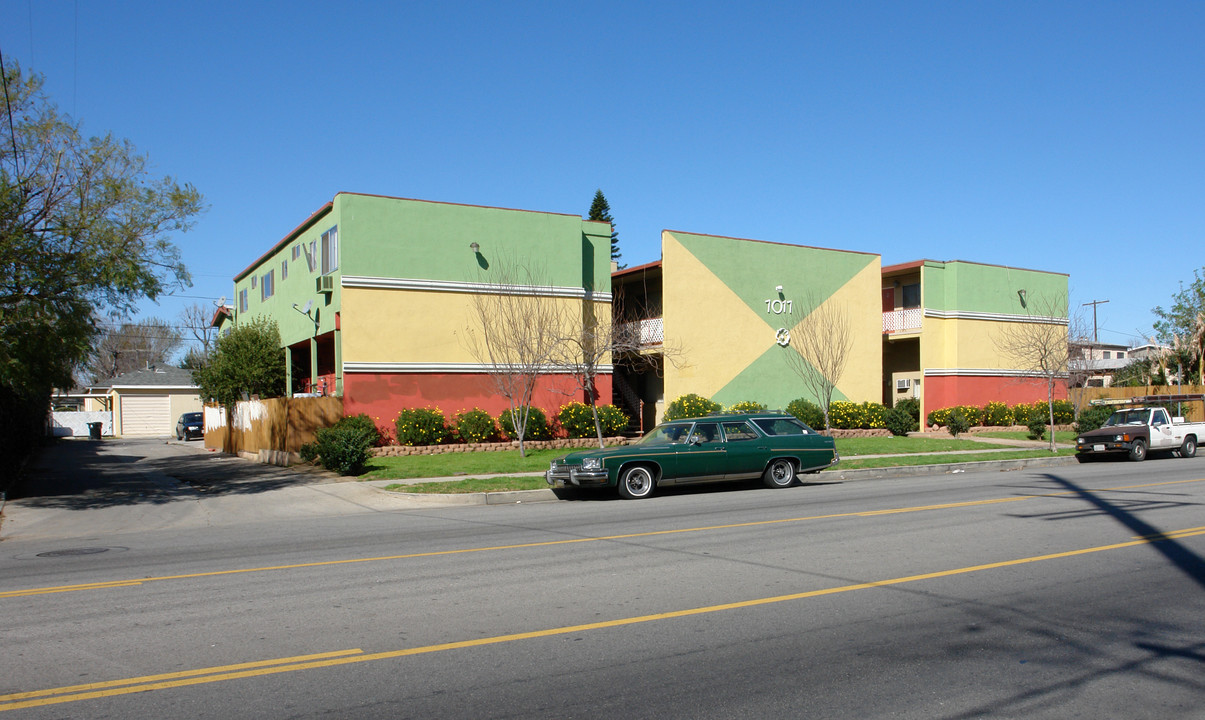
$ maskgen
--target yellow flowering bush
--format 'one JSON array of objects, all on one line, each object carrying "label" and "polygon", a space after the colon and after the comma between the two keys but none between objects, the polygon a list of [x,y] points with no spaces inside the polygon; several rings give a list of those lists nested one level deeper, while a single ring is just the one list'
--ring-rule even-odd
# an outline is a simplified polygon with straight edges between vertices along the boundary
[{"label": "yellow flowering bush", "polygon": [[436,408],[416,408],[400,410],[394,422],[396,430],[398,444],[412,446],[441,444],[448,439],[449,433],[443,412]]}]

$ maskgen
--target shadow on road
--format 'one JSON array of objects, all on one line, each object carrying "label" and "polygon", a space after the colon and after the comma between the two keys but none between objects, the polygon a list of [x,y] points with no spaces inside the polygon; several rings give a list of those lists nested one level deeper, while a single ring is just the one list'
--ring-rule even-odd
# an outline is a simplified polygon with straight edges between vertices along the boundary
[{"label": "shadow on road", "polygon": [[93,441],[73,440],[56,442],[41,449],[9,492],[9,500],[21,500],[26,506],[78,510],[140,504],[163,504],[194,498],[199,494],[210,495],[254,494],[319,481],[317,476],[206,451],[199,447],[172,444],[162,439]]}]

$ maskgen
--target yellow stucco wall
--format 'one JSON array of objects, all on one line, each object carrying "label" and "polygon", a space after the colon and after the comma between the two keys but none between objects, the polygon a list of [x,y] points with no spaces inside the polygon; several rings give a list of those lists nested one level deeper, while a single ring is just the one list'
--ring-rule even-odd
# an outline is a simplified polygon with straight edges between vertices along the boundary
[{"label": "yellow stucco wall", "polygon": [[[465,332],[480,327],[479,314],[472,295],[466,293],[388,289],[369,289],[344,287],[342,291],[342,317],[341,330],[343,362],[438,363],[477,363]],[[563,304],[569,316],[579,318],[583,300],[575,298],[541,298],[546,302]],[[611,312],[609,303],[596,302],[597,312],[606,317]]]},{"label": "yellow stucco wall", "polygon": [[[807,274],[824,275],[824,259],[830,253],[848,263],[850,253],[798,247],[799,256],[815,260],[802,275],[774,264],[771,258],[795,254],[796,247],[748,240],[723,239],[750,269],[741,282],[756,287],[731,288],[670,231],[661,235],[664,276],[663,309],[666,355],[664,379],[667,402],[692,392],[712,399],[718,394],[740,394],[742,399],[761,402],[773,407],[785,407],[790,400],[810,394],[777,354],[793,351],[776,345],[776,326],[797,331],[802,320],[802,302],[810,285]],[[852,348],[845,371],[837,383],[838,395],[858,402],[882,399],[881,302],[881,261],[878,255],[854,254],[866,265],[824,302],[835,304],[849,317],[853,337]],[[748,300],[751,290],[773,297],[777,285],[784,285],[784,296],[796,302],[794,314],[768,318],[763,308],[752,306]],[[775,253],[759,258],[760,253]]]}]

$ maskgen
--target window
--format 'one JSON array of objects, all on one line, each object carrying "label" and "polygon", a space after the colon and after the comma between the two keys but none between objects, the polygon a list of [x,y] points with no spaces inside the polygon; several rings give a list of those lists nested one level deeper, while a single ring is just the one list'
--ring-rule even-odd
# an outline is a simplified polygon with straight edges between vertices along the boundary
[{"label": "window", "polygon": [[903,294],[902,305],[903,308],[916,308],[921,306],[921,287],[919,283],[904,285],[902,288],[902,296]]},{"label": "window", "polygon": [[754,423],[768,435],[774,436],[789,435],[806,435],[814,432],[800,421],[792,419],[768,418],[762,419],[755,419]]},{"label": "window", "polygon": [[746,440],[756,440],[758,436],[755,431],[743,422],[725,422],[722,425],[726,439],[730,442]]},{"label": "window", "polygon": [[281,274],[282,280],[287,279],[288,275],[288,260],[282,260],[281,265]]},{"label": "window", "polygon": [[1117,360],[1118,359],[1124,359],[1126,355],[1124,351],[1118,351],[1116,355]]},{"label": "window", "polygon": [[719,429],[717,423],[697,423],[691,435],[688,439],[688,443],[713,443],[719,441]]},{"label": "window", "polygon": [[1110,359],[1111,355],[1111,351],[1103,351],[1103,359]]},{"label": "window", "polygon": [[316,241],[311,241],[306,247],[303,243],[303,249],[306,253],[306,259],[307,265],[311,273],[315,271],[316,267]]},{"label": "window", "polygon": [[292,259],[296,260],[300,257],[302,246],[302,244],[297,244],[292,247]]},{"label": "window", "polygon": [[333,227],[321,235],[321,271],[323,275],[330,273],[338,268],[338,234],[337,227]]},{"label": "window", "polygon": [[251,280],[250,285],[251,289],[256,289],[257,287],[257,276],[252,275],[250,279]]},{"label": "window", "polygon": [[248,308],[248,290],[245,288],[239,292],[239,310],[243,313],[247,312]]},{"label": "window", "polygon": [[261,287],[261,300],[266,300],[272,296],[274,292],[274,271],[270,271],[263,275]]}]

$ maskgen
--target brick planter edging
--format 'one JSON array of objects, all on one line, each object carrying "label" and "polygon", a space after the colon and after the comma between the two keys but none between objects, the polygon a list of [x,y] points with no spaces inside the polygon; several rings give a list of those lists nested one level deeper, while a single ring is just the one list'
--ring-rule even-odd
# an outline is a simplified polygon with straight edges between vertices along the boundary
[{"label": "brick planter edging", "polygon": [[878,437],[889,437],[893,434],[888,430],[884,428],[878,428],[874,429],[830,429],[826,431],[819,431],[823,434],[835,438],[855,438]]},{"label": "brick planter edging", "polygon": [[[465,443],[441,445],[415,446],[391,446],[372,448],[371,453],[375,457],[389,456],[431,455],[438,454],[514,450],[519,448],[518,441],[487,443]],[[524,445],[525,449],[573,449],[597,447],[598,442],[596,438],[584,438],[580,439],[561,439],[542,441],[525,441]],[[628,445],[635,440],[623,437],[608,437],[603,440],[607,446]]]}]

